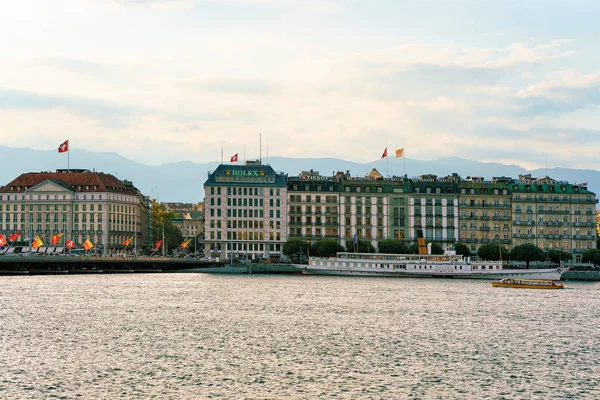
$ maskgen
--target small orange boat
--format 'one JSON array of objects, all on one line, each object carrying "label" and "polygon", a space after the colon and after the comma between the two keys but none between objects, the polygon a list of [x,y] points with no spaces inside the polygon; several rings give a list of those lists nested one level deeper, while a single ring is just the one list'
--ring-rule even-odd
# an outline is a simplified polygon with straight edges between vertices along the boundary
[{"label": "small orange boat", "polygon": [[511,278],[505,278],[499,281],[492,282],[492,287],[508,287],[515,288],[538,289],[561,289],[565,286],[561,283],[556,283],[551,280],[530,280]]}]

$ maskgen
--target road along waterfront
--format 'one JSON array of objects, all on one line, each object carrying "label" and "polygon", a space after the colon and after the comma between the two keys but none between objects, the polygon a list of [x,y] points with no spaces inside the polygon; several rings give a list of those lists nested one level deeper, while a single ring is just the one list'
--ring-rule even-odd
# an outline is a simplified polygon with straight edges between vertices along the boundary
[{"label": "road along waterfront", "polygon": [[0,398],[28,399],[63,398],[127,399],[134,398],[313,399],[317,398],[430,399],[541,399],[564,398],[591,399],[600,397],[600,362],[596,354],[600,344],[600,282],[568,282],[564,291],[545,291],[496,289],[485,281],[426,279],[365,278],[289,275],[138,274],[116,274],[112,275],[0,276],[0,333],[2,338]]}]

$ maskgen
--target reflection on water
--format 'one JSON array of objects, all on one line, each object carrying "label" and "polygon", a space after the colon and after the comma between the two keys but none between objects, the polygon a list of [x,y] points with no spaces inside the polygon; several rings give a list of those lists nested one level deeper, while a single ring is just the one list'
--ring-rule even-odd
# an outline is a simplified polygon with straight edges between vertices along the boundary
[{"label": "reflection on water", "polygon": [[355,398],[380,399],[549,399],[556,398],[591,399],[600,397],[600,356],[600,284],[567,282],[565,290],[549,291],[492,288],[490,282],[424,279],[356,278],[313,276],[287,276],[183,274],[138,275],[0,277],[0,331],[2,339],[0,386],[0,398],[15,399],[79,398],[110,399],[124,398],[189,399],[199,398],[270,399]]}]

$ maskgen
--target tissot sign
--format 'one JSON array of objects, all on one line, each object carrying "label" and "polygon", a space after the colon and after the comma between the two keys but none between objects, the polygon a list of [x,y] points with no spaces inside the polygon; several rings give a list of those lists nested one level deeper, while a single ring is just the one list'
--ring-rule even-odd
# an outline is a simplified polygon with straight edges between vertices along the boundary
[{"label": "tissot sign", "polygon": [[315,175],[317,176],[309,175],[302,175],[301,178],[303,180],[310,180],[321,181],[331,179],[331,178],[325,176]]}]

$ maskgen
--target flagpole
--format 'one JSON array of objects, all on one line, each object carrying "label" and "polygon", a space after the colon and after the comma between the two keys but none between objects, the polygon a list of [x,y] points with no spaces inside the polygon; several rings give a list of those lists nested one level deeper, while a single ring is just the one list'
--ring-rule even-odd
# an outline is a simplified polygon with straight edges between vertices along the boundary
[{"label": "flagpole", "polygon": [[404,163],[404,174],[406,177],[406,147],[403,151],[404,155],[403,153]]},{"label": "flagpole", "polygon": [[389,157],[386,156],[386,174],[389,179]]},{"label": "flagpole", "polygon": [[225,163],[224,162],[223,159],[224,161],[223,156],[223,148],[222,146],[221,153],[221,164]]}]

